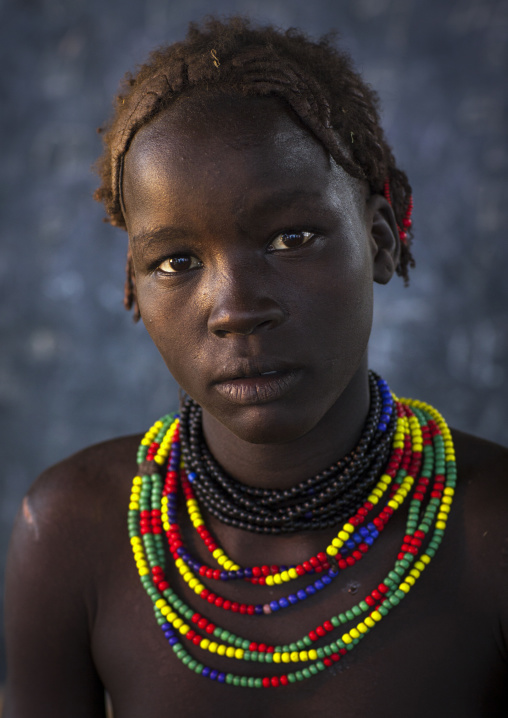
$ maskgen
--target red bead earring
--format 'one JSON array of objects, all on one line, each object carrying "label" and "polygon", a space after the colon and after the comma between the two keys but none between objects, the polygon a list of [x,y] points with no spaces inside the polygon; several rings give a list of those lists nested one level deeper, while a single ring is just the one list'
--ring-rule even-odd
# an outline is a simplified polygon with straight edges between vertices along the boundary
[{"label": "red bead earring", "polygon": [[[412,224],[411,216],[413,209],[413,199],[412,194],[409,199],[408,206],[402,222],[403,227],[402,230],[398,224],[397,225],[400,241],[407,245],[408,234],[406,230],[410,228]],[[393,206],[392,203],[390,191],[389,179],[387,178],[384,185],[384,196],[390,205]]]}]

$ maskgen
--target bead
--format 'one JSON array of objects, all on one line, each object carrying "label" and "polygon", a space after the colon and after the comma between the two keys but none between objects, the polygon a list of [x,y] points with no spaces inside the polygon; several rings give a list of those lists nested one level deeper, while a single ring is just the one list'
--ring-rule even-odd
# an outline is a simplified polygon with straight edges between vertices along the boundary
[{"label": "bead", "polygon": [[[425,403],[408,400],[393,401],[387,387],[379,379],[378,407],[376,423],[382,424],[389,405],[394,415],[386,446],[393,452],[382,461],[387,470],[368,487],[367,498],[350,515],[329,547],[295,567],[277,566],[242,568],[229,558],[208,532],[201,517],[199,496],[195,498],[191,484],[200,485],[202,478],[198,471],[190,483],[180,457],[178,421],[169,415],[147,433],[138,453],[138,462],[157,462],[155,457],[169,457],[165,484],[158,473],[142,472],[133,479],[128,517],[129,537],[142,583],[154,606],[157,621],[176,656],[190,669],[215,681],[243,687],[274,687],[309,678],[323,670],[349,651],[407,595],[439,547],[446,525],[456,480],[455,455],[449,432],[441,416]],[[343,614],[333,616],[289,646],[268,646],[231,634],[189,608],[175,593],[167,580],[161,531],[163,521],[174,566],[197,596],[223,610],[232,610],[242,615],[269,616],[322,590],[343,570],[357,561],[369,550],[390,518],[409,497],[409,505],[405,536],[401,541],[398,559],[386,578],[361,601]],[[276,583],[284,583],[301,575],[315,573],[321,576],[297,592],[263,605],[232,602],[204,587],[195,576],[213,580],[253,580],[263,585],[269,577]],[[285,663],[303,661],[309,664],[300,671],[264,679],[221,672],[198,662],[185,649],[178,636],[208,652],[235,660]],[[177,493],[180,487],[185,498],[190,524],[223,570],[206,568],[190,554],[182,539],[177,518]],[[357,621],[338,639],[316,650],[312,644],[347,621]],[[337,481],[334,467],[323,472],[319,481]],[[249,514],[243,510],[239,526],[246,529]],[[302,505],[302,517],[308,510],[311,499],[306,498]],[[196,423],[189,426],[192,436],[198,436]],[[367,443],[358,452],[358,457],[365,457]],[[262,500],[270,495],[270,490],[261,490]],[[426,552],[422,552],[423,541],[428,541]],[[326,527],[320,518],[315,526]],[[374,435],[374,424],[366,434]],[[333,558],[340,551],[340,559]]]}]

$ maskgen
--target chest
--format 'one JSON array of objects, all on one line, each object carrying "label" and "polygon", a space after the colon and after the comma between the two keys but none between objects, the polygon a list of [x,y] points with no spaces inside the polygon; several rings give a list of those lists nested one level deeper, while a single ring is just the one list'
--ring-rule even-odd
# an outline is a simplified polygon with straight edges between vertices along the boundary
[{"label": "chest", "polygon": [[[175,654],[154,616],[153,605],[140,583],[128,550],[118,558],[102,587],[93,633],[93,657],[102,679],[113,700],[117,718],[217,715],[223,717],[236,716],[340,716],[447,715],[476,716],[493,715],[502,701],[503,669],[489,622],[465,588],[457,546],[444,546],[426,573],[406,598],[366,634],[352,650],[313,676],[278,687],[252,688],[221,684],[195,673]],[[262,643],[287,646],[330,619],[357,605],[387,574],[398,539],[388,536],[382,538],[384,551],[378,551],[336,578],[325,590],[285,609],[262,616],[244,616],[207,604],[191,592],[178,575],[170,575],[171,584],[189,607],[203,614],[216,625],[243,638]],[[188,655],[219,672],[260,678],[296,672],[309,664],[245,662],[196,647],[190,640],[180,639]],[[234,602],[255,602],[279,597],[289,590],[233,584],[221,586],[221,593]],[[342,626],[312,644],[317,650],[343,635]]]}]

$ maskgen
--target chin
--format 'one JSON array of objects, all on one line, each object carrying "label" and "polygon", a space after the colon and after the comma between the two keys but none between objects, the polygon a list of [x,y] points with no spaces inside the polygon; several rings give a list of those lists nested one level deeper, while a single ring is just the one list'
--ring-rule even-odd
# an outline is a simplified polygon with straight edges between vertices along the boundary
[{"label": "chin", "polygon": [[283,407],[278,406],[274,403],[242,408],[242,410],[233,412],[229,411],[223,415],[215,414],[215,418],[233,434],[238,438],[248,443],[261,445],[284,444],[297,440],[309,433],[319,422],[322,416],[314,417],[307,410],[302,417],[302,412],[295,411],[292,407]]}]

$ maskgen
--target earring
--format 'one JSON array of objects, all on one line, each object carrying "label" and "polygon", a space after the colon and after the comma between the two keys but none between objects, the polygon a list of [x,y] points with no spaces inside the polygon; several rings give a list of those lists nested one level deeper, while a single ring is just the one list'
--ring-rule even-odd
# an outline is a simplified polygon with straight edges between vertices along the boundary
[{"label": "earring", "polygon": [[[397,223],[397,225],[400,241],[407,245],[408,234],[406,230],[410,228],[412,224],[411,216],[413,209],[413,199],[412,194],[409,199],[408,206],[407,210],[402,221],[403,228],[401,229]],[[392,203],[390,191],[389,179],[387,178],[384,185],[384,196],[390,205],[393,206]]]}]

